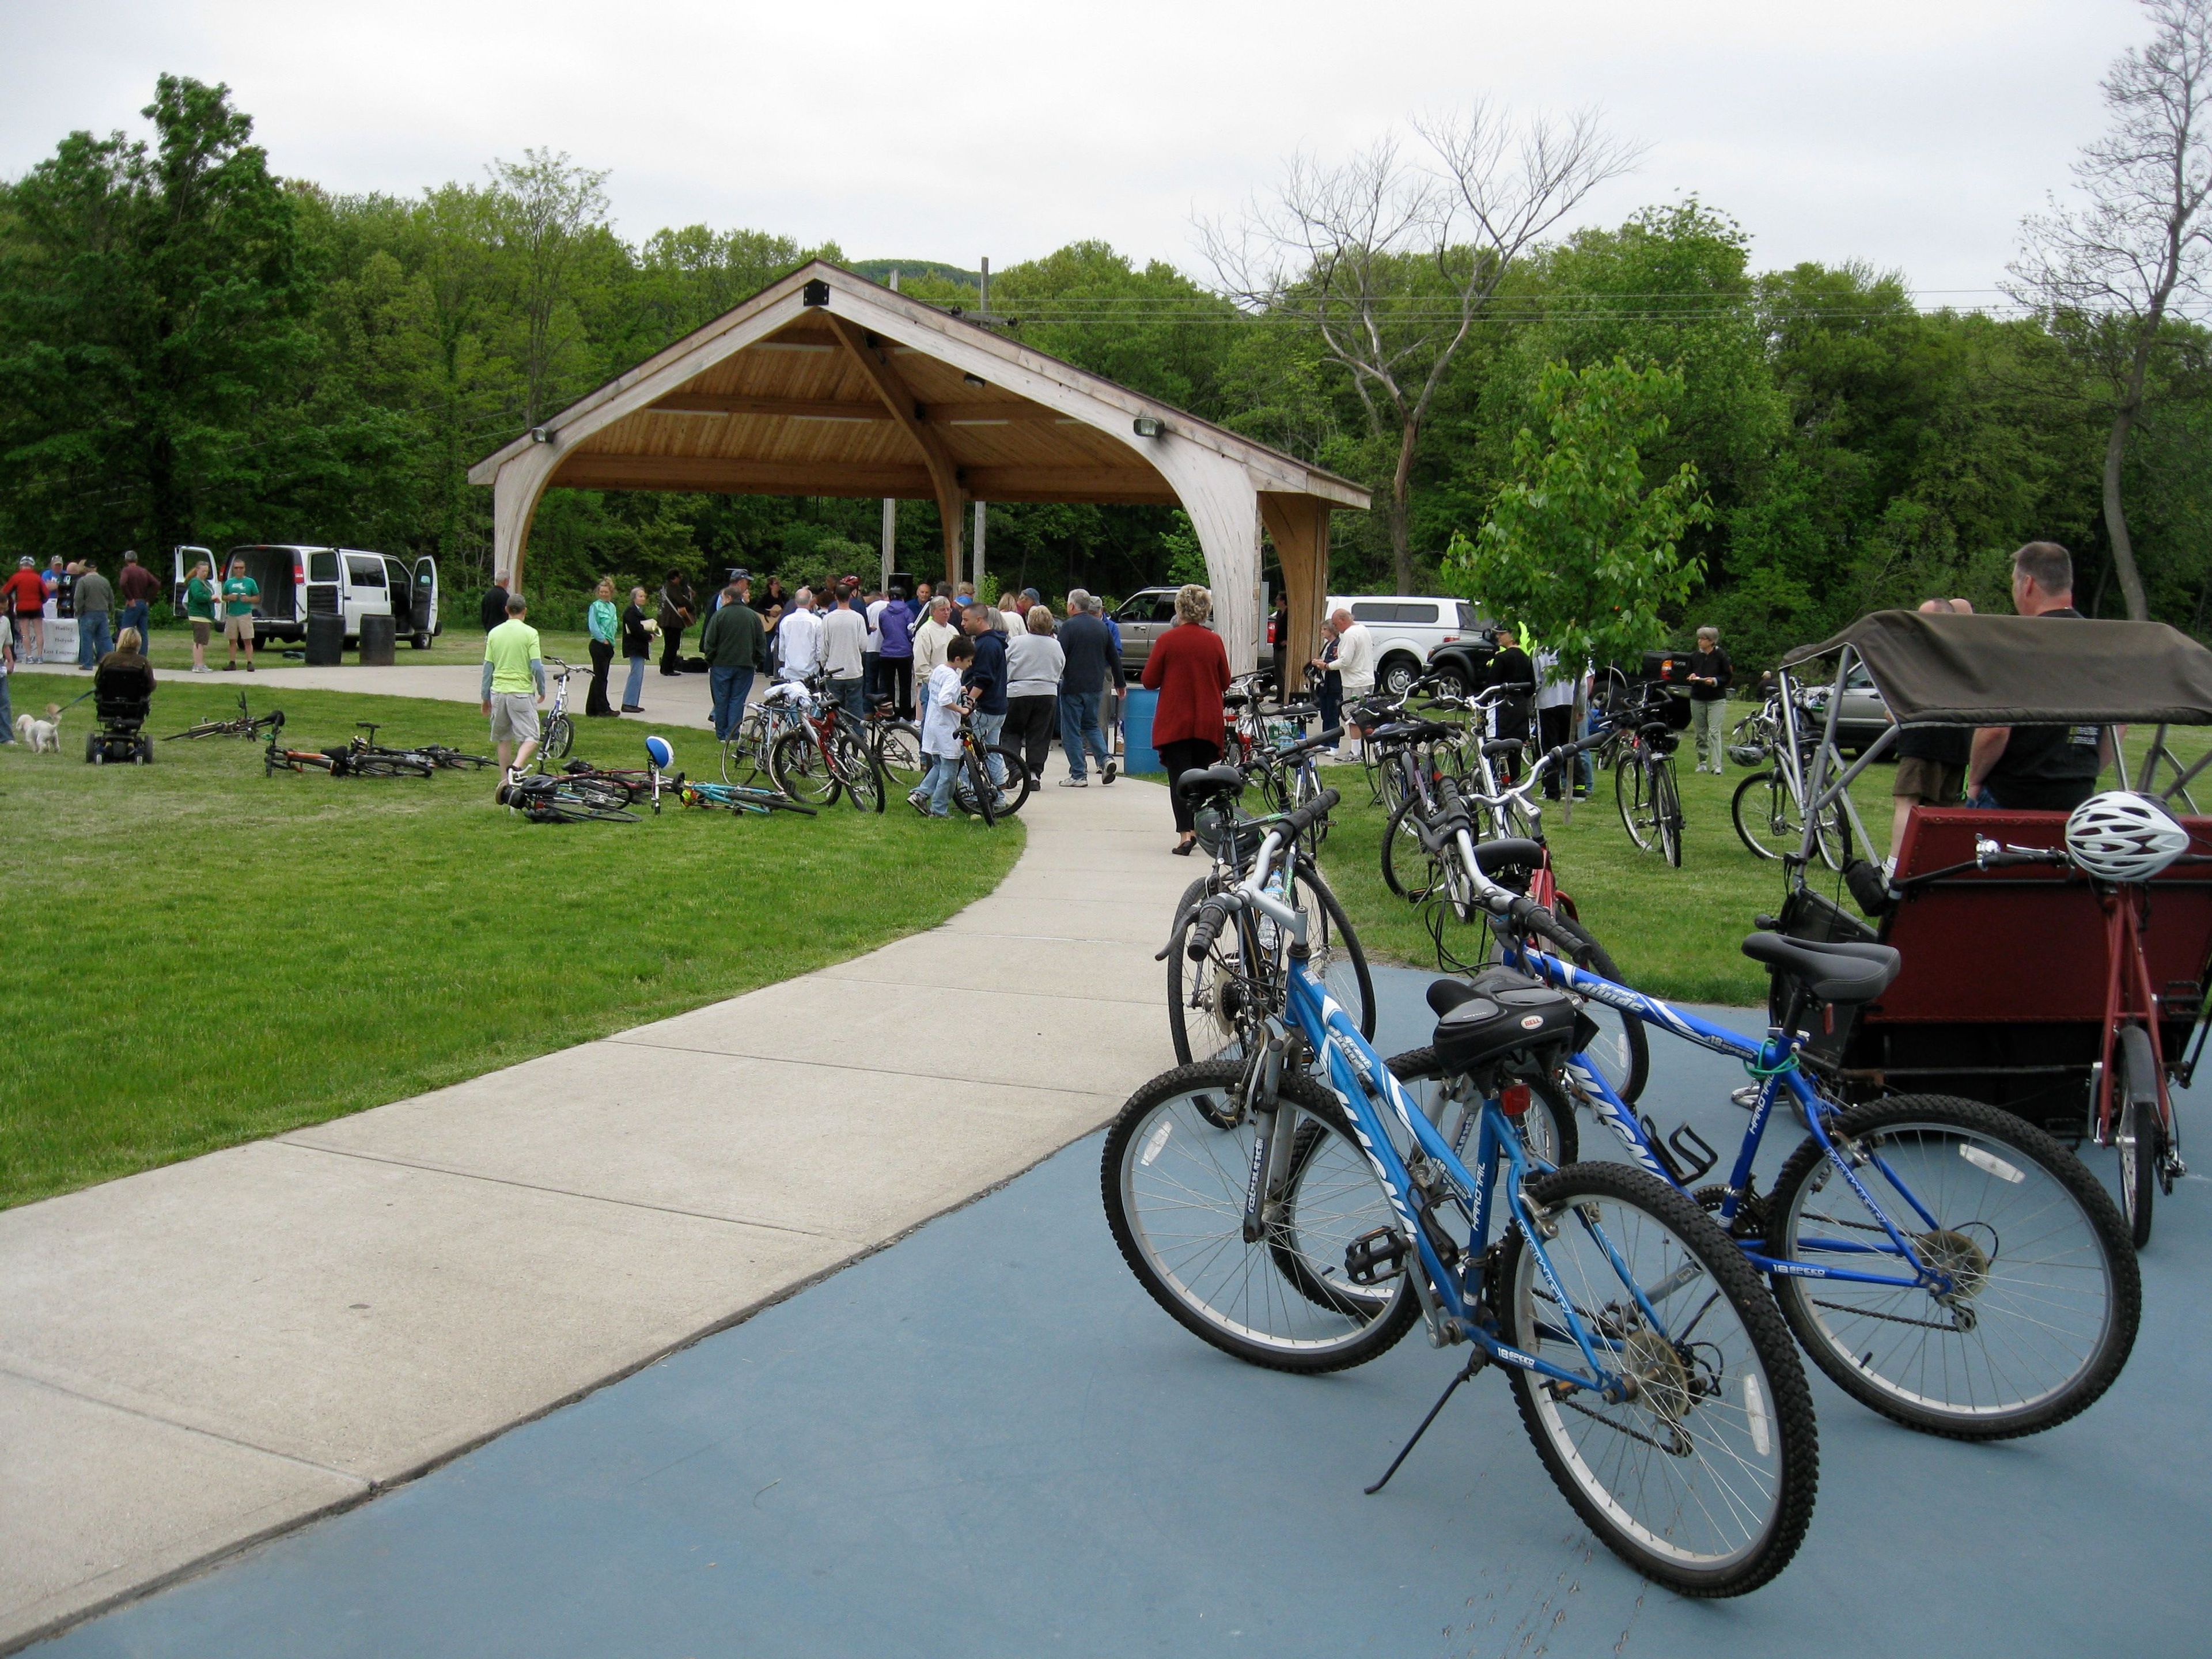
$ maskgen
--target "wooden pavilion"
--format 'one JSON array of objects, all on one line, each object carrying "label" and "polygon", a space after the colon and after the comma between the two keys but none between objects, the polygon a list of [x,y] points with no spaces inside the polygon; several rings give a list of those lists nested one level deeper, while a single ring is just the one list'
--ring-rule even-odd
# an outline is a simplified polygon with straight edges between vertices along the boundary
[{"label": "wooden pavilion", "polygon": [[799,269],[477,463],[469,479],[495,490],[494,570],[510,589],[520,586],[531,523],[543,491],[554,486],[933,500],[939,511],[947,580],[961,574],[963,506],[971,501],[1178,504],[1189,514],[1206,556],[1218,629],[1239,672],[1254,665],[1260,638],[1261,531],[1273,539],[1291,609],[1294,660],[1313,655],[1327,586],[1329,511],[1369,507],[1369,492],[1350,482],[818,260]]}]

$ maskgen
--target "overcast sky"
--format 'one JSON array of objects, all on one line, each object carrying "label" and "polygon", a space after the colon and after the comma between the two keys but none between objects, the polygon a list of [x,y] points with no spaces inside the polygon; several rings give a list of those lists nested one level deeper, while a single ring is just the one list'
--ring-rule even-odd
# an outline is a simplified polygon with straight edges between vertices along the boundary
[{"label": "overcast sky", "polygon": [[1639,171],[1591,202],[1586,218],[1612,222],[1640,204],[1693,192],[1747,226],[1760,266],[1857,258],[1899,270],[1933,303],[1993,299],[2021,216],[2066,182],[2068,161],[2104,122],[2096,82],[2116,52],[2144,33],[2134,0],[1688,0],[1226,3],[1224,0],[1030,0],[914,6],[875,0],[0,0],[0,173],[20,173],[71,129],[133,129],[161,70],[229,83],[279,170],[343,191],[410,192],[447,179],[481,180],[486,161],[544,145],[611,172],[607,189],[625,236],[696,221],[838,241],[848,255],[1014,263],[1083,237],[1197,270],[1192,216],[1232,209],[1297,149],[1339,155],[1414,114],[1486,97],[1517,110],[1598,108],[1617,132],[1650,146]]}]

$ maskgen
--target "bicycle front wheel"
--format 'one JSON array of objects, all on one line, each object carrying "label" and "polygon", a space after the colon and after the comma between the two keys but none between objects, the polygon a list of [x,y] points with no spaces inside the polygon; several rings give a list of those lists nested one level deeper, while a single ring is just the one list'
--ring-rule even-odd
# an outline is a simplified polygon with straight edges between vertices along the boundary
[{"label": "bicycle front wheel", "polygon": [[811,729],[797,728],[779,736],[769,754],[769,775],[778,788],[794,800],[817,807],[835,803],[843,786]]},{"label": "bicycle front wheel", "polygon": [[[2142,1296],[2138,1267],[2118,1211],[2089,1171],[2046,1133],[1992,1106],[1952,1097],[1900,1096],[1849,1109],[1830,1121],[1827,1131],[1878,1213],[1812,1139],[1799,1146],[1778,1176],[1770,1202],[1768,1253],[1809,1267],[1910,1276],[1917,1264],[1946,1276],[1941,1290],[1776,1273],[1772,1289],[1785,1319],[1815,1364],[1847,1394],[1905,1425],[1955,1438],[1994,1439],[2036,1432],[2067,1420],[2093,1403],[2119,1374],[2136,1337]],[[1885,1218],[1905,1239],[1915,1261],[1902,1261],[1890,1243]]]},{"label": "bicycle front wheel", "polygon": [[1794,854],[1802,844],[1802,820],[1779,770],[1748,775],[1737,786],[1731,802],[1731,817],[1739,837],[1748,849],[1764,860],[1779,860],[1786,853]]},{"label": "bicycle front wheel", "polygon": [[1651,778],[1653,816],[1662,855],[1669,866],[1680,868],[1682,862],[1683,815],[1671,760],[1662,758],[1655,763]]},{"label": "bicycle front wheel", "polygon": [[1652,817],[1652,792],[1650,780],[1641,750],[1623,753],[1614,772],[1617,807],[1622,823],[1632,842],[1641,851],[1650,852],[1656,843],[1656,827]]},{"label": "bicycle front wheel", "polygon": [[2123,1214],[2133,1244],[2138,1250],[2147,1245],[2151,1233],[2161,1129],[2155,1064],[2148,1034],[2141,1025],[2129,1024],[2120,1031],[2112,1085],[2119,1118],[2115,1132]]},{"label": "bicycle front wheel", "polygon": [[1372,1359],[1401,1340],[1418,1316],[1418,1298],[1403,1271],[1369,1286],[1351,1279],[1344,1256],[1354,1240],[1397,1224],[1389,1197],[1332,1094],[1310,1078],[1288,1072],[1282,1079],[1277,1130],[1294,1136],[1294,1165],[1281,1193],[1270,1195],[1257,1241],[1243,1238],[1247,1187],[1258,1120],[1238,1117],[1243,1062],[1220,1060],[1177,1067],[1140,1087],[1108,1131],[1101,1170],[1103,1200],[1115,1242],[1137,1280],[1181,1324],[1208,1343],[1246,1362],[1295,1373],[1336,1370]]},{"label": "bicycle front wheel", "polygon": [[[1817,1437],[1808,1384],[1773,1303],[1743,1254],[1684,1194],[1624,1164],[1575,1164],[1528,1183],[1528,1200],[1552,1225],[1541,1248],[1548,1273],[1521,1225],[1510,1231],[1500,1261],[1505,1334],[1513,1346],[1582,1378],[1589,1385],[1569,1389],[1517,1367],[1509,1371],[1524,1425],[1559,1489],[1594,1534],[1638,1571],[1686,1595],[1716,1598],[1745,1594],[1773,1578],[1793,1558],[1808,1526],[1819,1479]],[[1605,1370],[1630,1385],[1618,1402],[1607,1402],[1565,1318],[1571,1309]]]},{"label": "bicycle front wheel", "polygon": [[560,760],[568,757],[573,743],[573,725],[567,714],[552,714],[544,723],[539,753],[541,760]]}]

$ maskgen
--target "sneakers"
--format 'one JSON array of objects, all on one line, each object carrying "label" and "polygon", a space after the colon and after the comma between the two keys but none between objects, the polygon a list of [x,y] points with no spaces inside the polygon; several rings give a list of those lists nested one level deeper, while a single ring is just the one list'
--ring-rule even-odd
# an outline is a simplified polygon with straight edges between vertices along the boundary
[{"label": "sneakers", "polygon": [[1102,786],[1109,785],[1114,781],[1118,775],[1115,763],[1109,758],[1103,763],[1103,768]]},{"label": "sneakers", "polygon": [[933,816],[930,809],[927,797],[919,791],[910,793],[907,798],[910,805],[914,807],[919,815],[927,817]]},{"label": "sneakers", "polygon": [[223,672],[234,672],[237,666],[237,663],[234,660],[225,663]]},{"label": "sneakers", "polygon": [[1064,787],[1084,788],[1088,787],[1087,777],[1070,775],[1060,781],[1060,786]]}]

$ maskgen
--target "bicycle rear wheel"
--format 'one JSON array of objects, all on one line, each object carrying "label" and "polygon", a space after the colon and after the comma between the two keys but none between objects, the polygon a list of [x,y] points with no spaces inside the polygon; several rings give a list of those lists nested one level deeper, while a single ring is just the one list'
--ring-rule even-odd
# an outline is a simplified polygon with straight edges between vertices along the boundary
[{"label": "bicycle rear wheel", "polygon": [[2088,1170],[2045,1133],[1990,1105],[1947,1097],[1901,1095],[1850,1109],[1830,1120],[1827,1131],[1882,1212],[1878,1215],[1810,1138],[1784,1163],[1769,1200],[1768,1254],[1797,1263],[1904,1274],[1911,1270],[1888,1247],[1886,1214],[1923,1264],[1949,1276],[1951,1292],[1777,1273],[1771,1285],[1784,1317],[1815,1364],[1847,1394],[1898,1422],[1952,1438],[1994,1439],[2036,1432],[2067,1420],[2096,1401],[2120,1372],[2135,1339],[2142,1304],[2139,1270],[2118,1211]]},{"label": "bicycle rear wheel", "polygon": [[1748,849],[1763,859],[1778,860],[1802,845],[1802,821],[1781,773],[1778,769],[1747,775],[1735,788],[1731,803],[1731,817],[1738,836]]},{"label": "bicycle rear wheel", "polygon": [[994,761],[1000,777],[987,783],[984,759],[972,754],[963,766],[954,789],[956,803],[962,810],[984,817],[988,823],[1016,816],[1029,797],[1033,781],[1019,753],[1006,746],[993,746],[981,753]]},{"label": "bicycle rear wheel", "polygon": [[[1818,1486],[1817,1432],[1806,1376],[1771,1300],[1743,1254],[1684,1194],[1624,1164],[1588,1162],[1530,1182],[1527,1199],[1553,1224],[1541,1249],[1549,1273],[1520,1224],[1507,1235],[1499,1265],[1504,1334],[1510,1344],[1591,1383],[1565,1389],[1519,1367],[1509,1372],[1525,1428],[1562,1494],[1600,1540],[1639,1572],[1688,1596],[1741,1595],[1772,1579],[1796,1554],[1809,1522]],[[1605,1369],[1633,1385],[1619,1402],[1607,1402],[1565,1316],[1571,1308]]]},{"label": "bicycle rear wheel", "polygon": [[[1472,1134],[1480,1102],[1455,1100],[1455,1092],[1465,1092],[1445,1069],[1433,1046],[1389,1056],[1385,1066],[1464,1160],[1472,1155]],[[1579,1155],[1578,1131],[1571,1100],[1550,1081],[1530,1085],[1528,1107],[1514,1119],[1524,1146],[1532,1156],[1555,1168],[1576,1162]]]},{"label": "bicycle rear wheel", "polygon": [[887,785],[902,794],[909,794],[920,787],[928,770],[927,757],[921,752],[919,729],[910,722],[879,722],[874,735],[874,748]]},{"label": "bicycle rear wheel", "polygon": [[396,777],[404,776],[430,777],[436,769],[433,763],[396,756],[364,755],[350,758],[347,769],[351,775],[365,777]]},{"label": "bicycle rear wheel", "polygon": [[848,798],[856,810],[882,813],[885,809],[886,791],[870,744],[842,725],[830,737],[830,759]]},{"label": "bicycle rear wheel", "polygon": [[1177,1322],[1210,1344],[1252,1364],[1297,1373],[1336,1370],[1373,1358],[1401,1340],[1418,1316],[1418,1299],[1403,1272],[1369,1287],[1350,1280],[1344,1254],[1355,1239],[1397,1224],[1389,1197],[1332,1095],[1314,1079],[1290,1072],[1283,1078],[1279,1098],[1299,1119],[1296,1127],[1279,1118],[1279,1129],[1303,1139],[1291,1178],[1263,1213],[1261,1237],[1248,1243],[1243,1234],[1248,1177],[1257,1132],[1256,1119],[1237,1120],[1243,1062],[1221,1060],[1179,1067],[1150,1081],[1133,1095],[1108,1132],[1102,1164],[1102,1191],[1112,1234],[1134,1277]]}]

